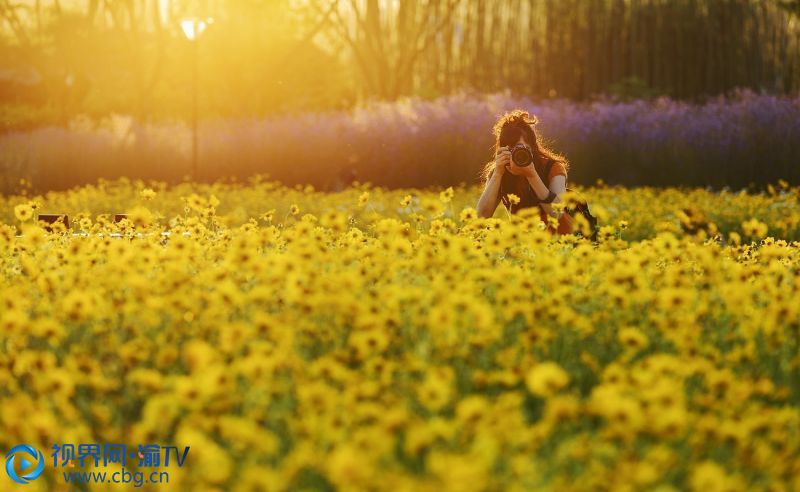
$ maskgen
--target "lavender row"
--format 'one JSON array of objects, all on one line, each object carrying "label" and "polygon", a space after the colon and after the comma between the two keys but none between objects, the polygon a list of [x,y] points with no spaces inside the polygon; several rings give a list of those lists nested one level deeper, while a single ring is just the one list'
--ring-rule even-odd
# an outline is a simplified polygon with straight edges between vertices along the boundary
[{"label": "lavender row", "polygon": [[[331,187],[342,170],[354,170],[359,180],[390,187],[423,187],[477,182],[480,166],[492,157],[491,125],[502,112],[521,107],[540,117],[539,131],[554,149],[571,159],[570,182],[589,185],[599,178],[610,184],[668,186],[680,185],[742,188],[749,183],[773,183],[782,178],[795,184],[800,178],[800,99],[741,91],[697,105],[665,99],[628,102],[599,101],[581,104],[565,100],[534,101],[505,94],[479,96],[457,95],[432,101],[410,100],[393,103],[377,103],[350,111],[298,114],[278,118],[205,121],[199,127],[199,179],[208,181],[229,176],[245,177],[259,172],[289,184],[310,183],[319,188]],[[12,191],[21,178],[29,179],[37,189],[58,189],[118,176],[177,182],[191,173],[191,128],[182,123],[141,124],[119,116],[98,125],[87,121],[73,123],[68,129],[51,127],[23,133],[9,133],[0,138],[0,167],[4,192]]]}]

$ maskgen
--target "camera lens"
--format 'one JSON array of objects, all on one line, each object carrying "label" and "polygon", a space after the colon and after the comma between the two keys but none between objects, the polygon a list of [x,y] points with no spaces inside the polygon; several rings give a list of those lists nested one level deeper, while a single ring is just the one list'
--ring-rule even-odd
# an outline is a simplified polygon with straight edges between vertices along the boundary
[{"label": "camera lens", "polygon": [[522,146],[518,146],[513,149],[511,157],[513,162],[520,167],[524,167],[529,165],[532,161],[532,154],[526,147]]}]

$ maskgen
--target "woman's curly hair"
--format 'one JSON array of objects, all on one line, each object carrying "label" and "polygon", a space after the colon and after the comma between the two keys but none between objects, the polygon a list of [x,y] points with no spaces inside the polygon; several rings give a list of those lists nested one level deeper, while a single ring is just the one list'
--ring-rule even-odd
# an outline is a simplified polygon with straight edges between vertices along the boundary
[{"label": "woman's curly hair", "polygon": [[[492,132],[495,137],[495,143],[493,147],[493,155],[496,155],[498,148],[505,146],[515,146],[521,135],[531,147],[535,155],[541,160],[551,159],[563,165],[565,170],[569,170],[569,162],[565,157],[555,152],[546,145],[533,128],[540,122],[536,116],[531,117],[527,111],[520,109],[515,109],[502,115],[493,126]],[[485,185],[493,172],[495,164],[494,158],[486,164],[480,173],[481,183]]]}]

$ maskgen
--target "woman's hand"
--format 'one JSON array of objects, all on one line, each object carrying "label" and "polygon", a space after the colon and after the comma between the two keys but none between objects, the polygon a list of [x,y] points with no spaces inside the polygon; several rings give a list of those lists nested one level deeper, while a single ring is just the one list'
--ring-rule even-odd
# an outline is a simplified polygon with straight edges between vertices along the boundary
[{"label": "woman's hand", "polygon": [[528,178],[533,178],[534,172],[534,164],[532,163],[526,166],[518,166],[511,160],[508,170],[511,174]]},{"label": "woman's hand", "polygon": [[501,177],[509,168],[512,164],[511,159],[511,153],[508,147],[499,147],[495,160],[495,166],[494,171],[497,175]]}]

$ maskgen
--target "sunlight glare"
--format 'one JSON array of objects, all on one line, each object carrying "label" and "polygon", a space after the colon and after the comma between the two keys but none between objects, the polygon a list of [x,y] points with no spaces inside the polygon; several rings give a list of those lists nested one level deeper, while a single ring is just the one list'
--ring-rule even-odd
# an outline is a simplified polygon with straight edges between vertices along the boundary
[{"label": "sunlight glare", "polygon": [[186,37],[190,40],[194,40],[200,36],[209,25],[213,23],[213,19],[211,18],[204,19],[192,18],[181,20],[181,27]]}]

